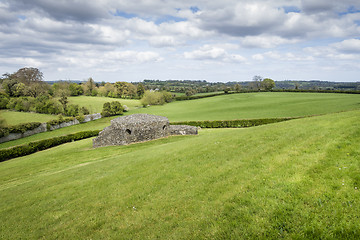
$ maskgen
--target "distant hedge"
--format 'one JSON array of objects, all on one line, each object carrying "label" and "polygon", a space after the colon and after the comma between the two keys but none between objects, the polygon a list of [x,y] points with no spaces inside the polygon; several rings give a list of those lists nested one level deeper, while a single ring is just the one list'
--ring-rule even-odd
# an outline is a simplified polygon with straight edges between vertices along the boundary
[{"label": "distant hedge", "polygon": [[253,119],[231,120],[224,120],[202,121],[188,121],[176,122],[172,122],[171,125],[186,125],[195,126],[203,128],[243,128],[250,127],[267,124],[285,121],[293,119],[297,119],[295,118],[267,118],[265,119]]},{"label": "distant hedge", "polygon": [[[238,92],[230,92],[224,93],[226,92],[220,93],[216,93],[204,95],[202,95],[196,96],[198,95],[190,96],[179,96],[174,99],[177,101],[192,100],[205,98],[218,96],[225,95],[243,93],[253,93],[262,92],[266,92],[268,91],[260,90],[242,90]],[[297,92],[306,93],[304,92],[311,93],[334,93],[353,94],[360,94],[360,91],[356,90],[347,91],[337,90],[315,90],[295,89],[273,89],[268,92]]]},{"label": "distant hedge", "polygon": [[335,93],[352,94],[360,94],[360,91],[358,90],[351,90],[347,91],[339,90],[316,90],[306,89],[308,90],[302,89],[272,89],[271,92],[299,92],[306,93],[304,92],[311,93]]},{"label": "distant hedge", "polygon": [[21,145],[5,149],[0,149],[0,162],[5,161],[10,159],[27,155],[40,151],[69,142],[83,139],[96,136],[99,134],[100,130],[95,130],[93,131],[85,131],[67,135],[36,141]]},{"label": "distant hedge", "polygon": [[32,130],[40,126],[42,124],[39,122],[28,122],[30,123],[25,123],[12,126],[8,127],[4,127],[0,129],[0,137],[3,137],[8,135],[11,133],[24,133],[27,131]]}]

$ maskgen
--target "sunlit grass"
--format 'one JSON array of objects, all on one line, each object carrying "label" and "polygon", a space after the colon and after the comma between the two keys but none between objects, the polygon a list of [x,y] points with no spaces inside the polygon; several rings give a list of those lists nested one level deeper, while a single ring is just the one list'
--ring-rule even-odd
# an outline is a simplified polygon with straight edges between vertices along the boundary
[{"label": "sunlit grass", "polygon": [[44,114],[25,112],[20,112],[5,110],[0,110],[0,114],[3,119],[5,119],[8,125],[15,125],[28,122],[46,122],[57,118],[57,116],[56,115]]},{"label": "sunlit grass", "polygon": [[141,104],[139,100],[129,99],[123,99],[113,98],[101,97],[81,96],[77,96],[75,97],[69,97],[69,103],[74,104],[88,108],[91,113],[99,113],[102,111],[103,105],[106,102],[119,101],[122,105],[126,105],[130,110],[139,107],[141,107]]},{"label": "sunlit grass", "polygon": [[359,215],[360,155],[359,145],[360,139],[360,111],[353,111],[324,116],[295,120],[245,129],[219,129],[201,130],[199,136],[178,136],[137,144],[91,149],[91,139],[70,143],[28,156],[0,163],[0,236],[5,239],[41,238],[50,239],[222,239],[280,239],[358,239],[360,235]]},{"label": "sunlit grass", "polygon": [[219,96],[195,100],[174,102],[161,106],[152,106],[148,108],[136,109],[131,113],[146,113],[165,116],[172,121],[201,120],[229,120],[234,119],[257,118],[290,117],[296,117],[323,114],[358,109],[360,109],[360,94],[339,94],[317,93],[287,93],[265,92],[263,93],[246,93],[226,95]]}]

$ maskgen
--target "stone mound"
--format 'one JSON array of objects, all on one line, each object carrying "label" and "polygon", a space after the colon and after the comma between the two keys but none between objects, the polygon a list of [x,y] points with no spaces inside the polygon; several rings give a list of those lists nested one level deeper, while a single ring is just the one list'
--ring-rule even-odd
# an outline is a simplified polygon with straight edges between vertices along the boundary
[{"label": "stone mound", "polygon": [[111,120],[111,125],[105,128],[100,132],[98,137],[93,140],[93,147],[97,147],[117,145],[126,145],[131,143],[140,142],[156,139],[173,135],[192,135],[197,134],[197,127],[190,126],[184,125],[170,125],[169,121],[166,117],[147,114],[134,114],[130,115],[121,117]]}]

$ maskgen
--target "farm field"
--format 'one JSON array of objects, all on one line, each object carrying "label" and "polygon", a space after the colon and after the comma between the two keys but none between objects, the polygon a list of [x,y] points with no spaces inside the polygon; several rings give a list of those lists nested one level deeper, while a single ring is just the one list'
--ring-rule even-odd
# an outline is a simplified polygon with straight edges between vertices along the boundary
[{"label": "farm field", "polygon": [[130,110],[138,107],[142,107],[142,106],[139,100],[129,99],[121,99],[115,98],[101,97],[81,96],[77,96],[75,97],[68,97],[69,103],[72,104],[76,104],[80,106],[81,107],[83,106],[89,109],[90,113],[101,113],[103,106],[104,103],[106,102],[119,101],[122,105],[126,105]]},{"label": "farm field", "polygon": [[356,94],[334,94],[312,93],[261,92],[263,93],[248,93],[225,95],[195,100],[174,102],[160,106],[152,106],[148,108],[136,109],[130,113],[146,113],[165,116],[171,121],[202,120],[228,120],[235,119],[258,118],[287,117],[294,117],[315,115],[336,112],[352,110],[360,108],[360,95]]},{"label": "farm field", "polygon": [[20,112],[4,110],[0,110],[0,116],[4,119],[5,119],[8,125],[15,125],[28,122],[46,122],[57,118],[57,116],[56,115],[44,114],[25,112]]},{"label": "farm field", "polygon": [[360,110],[351,111],[295,120],[245,129],[203,129],[198,136],[179,136],[131,145],[91,149],[91,139],[66,144],[38,153],[0,163],[0,226],[1,238],[8,239],[36,238],[63,239],[213,239],[249,238],[286,239],[359,239],[360,227],[358,220],[360,216],[359,192],[360,182],[359,148],[360,132]]}]

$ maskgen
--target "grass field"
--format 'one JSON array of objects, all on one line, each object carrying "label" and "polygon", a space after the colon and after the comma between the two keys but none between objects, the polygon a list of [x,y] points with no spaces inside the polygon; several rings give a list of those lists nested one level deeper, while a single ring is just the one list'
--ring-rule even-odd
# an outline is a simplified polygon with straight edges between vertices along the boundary
[{"label": "grass field", "polygon": [[56,115],[42,114],[37,113],[21,112],[2,110],[0,110],[0,116],[4,119],[5,119],[8,125],[16,125],[21,123],[32,122],[46,122],[57,118],[57,116]]},{"label": "grass field", "polygon": [[122,105],[126,105],[130,110],[139,107],[141,107],[141,104],[139,100],[127,99],[121,99],[113,98],[101,97],[81,96],[77,96],[75,97],[69,97],[68,99],[70,104],[77,104],[80,106],[84,106],[88,108],[91,114],[92,113],[99,113],[102,111],[103,105],[106,102],[119,101]]},{"label": "grass field", "polygon": [[330,113],[349,110],[360,109],[360,95],[342,94],[303,93],[249,93],[226,95],[195,100],[174,102],[161,106],[152,106],[146,109],[136,109],[130,113],[146,113],[165,116],[171,121],[200,120],[229,120],[234,119],[257,118],[288,117],[296,117]]},{"label": "grass field", "polygon": [[119,116],[112,116],[114,117],[110,117],[104,118],[89,122],[71,126],[63,128],[48,132],[45,132],[33,135],[28,137],[15,140],[3,143],[0,144],[0,149],[10,147],[27,143],[33,141],[41,140],[59,136],[66,135],[73,133],[90,130],[101,130],[106,127],[110,125],[110,120]]},{"label": "grass field", "polygon": [[360,235],[360,195],[359,191],[360,183],[360,125],[360,111],[352,111],[244,129],[219,129],[201,130],[199,136],[179,136],[126,146],[108,147],[96,149],[91,149],[91,139],[70,143],[28,156],[0,163],[0,235],[2,239],[163,239],[229,239],[233,238],[254,239],[359,239]]}]

